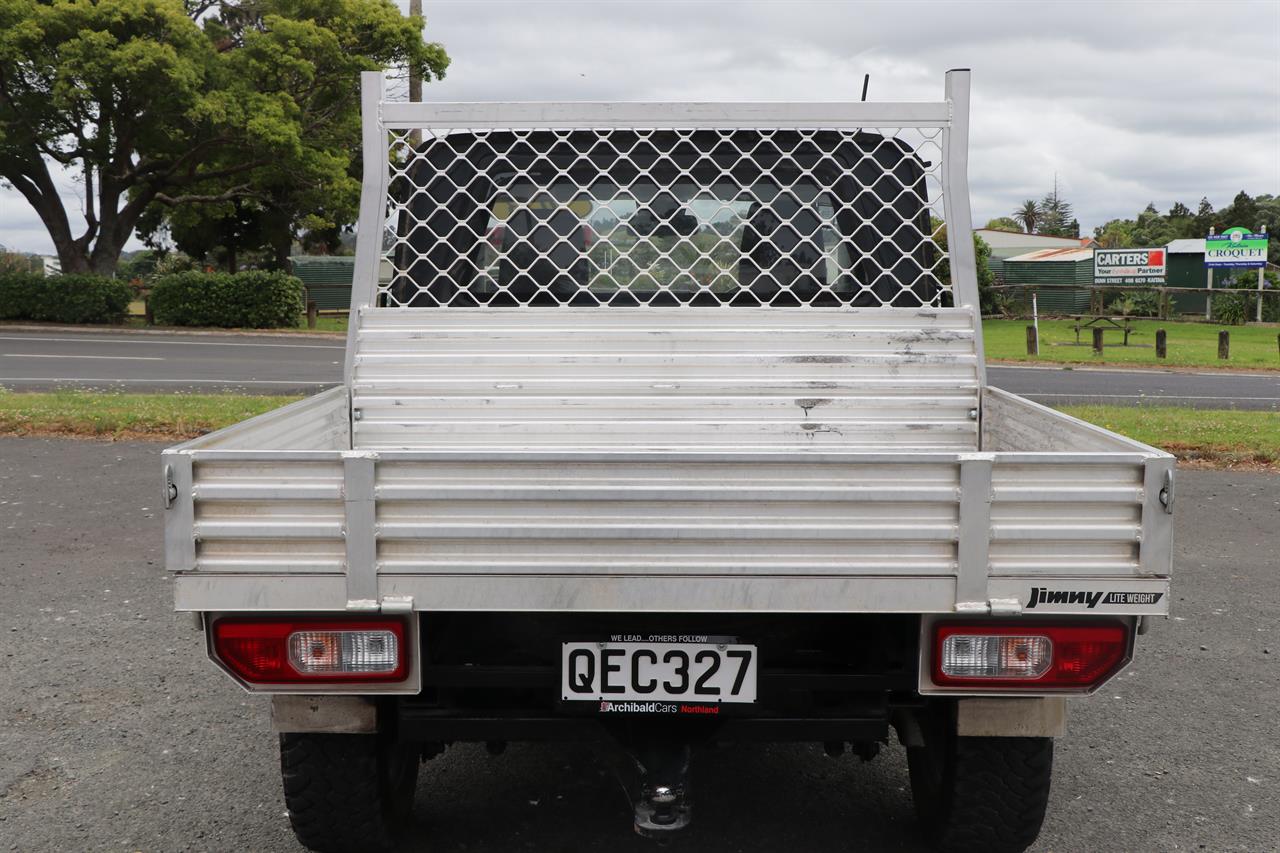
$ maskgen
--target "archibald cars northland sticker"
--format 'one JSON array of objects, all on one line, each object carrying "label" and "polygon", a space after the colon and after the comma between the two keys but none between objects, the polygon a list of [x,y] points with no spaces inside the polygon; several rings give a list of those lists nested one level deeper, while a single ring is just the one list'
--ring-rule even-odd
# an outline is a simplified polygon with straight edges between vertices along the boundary
[{"label": "archibald cars northland sticker", "polygon": [[1095,609],[1100,606],[1115,605],[1129,606],[1157,604],[1163,596],[1164,592],[1154,592],[1067,590],[1051,590],[1046,588],[1033,586],[1024,609],[1033,609],[1042,605],[1082,605],[1087,609]]}]

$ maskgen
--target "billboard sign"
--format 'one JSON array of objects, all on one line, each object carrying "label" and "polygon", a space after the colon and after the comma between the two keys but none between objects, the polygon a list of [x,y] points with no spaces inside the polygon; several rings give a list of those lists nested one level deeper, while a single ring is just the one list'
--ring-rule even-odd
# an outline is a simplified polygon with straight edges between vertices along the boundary
[{"label": "billboard sign", "polygon": [[1094,249],[1094,278],[1096,284],[1164,284],[1166,280],[1166,250],[1162,248],[1135,248],[1131,249]]},{"label": "billboard sign", "polygon": [[1260,268],[1266,265],[1268,245],[1268,235],[1264,233],[1256,234],[1240,227],[1226,229],[1221,235],[1210,235],[1205,241],[1205,266],[1215,268]]}]

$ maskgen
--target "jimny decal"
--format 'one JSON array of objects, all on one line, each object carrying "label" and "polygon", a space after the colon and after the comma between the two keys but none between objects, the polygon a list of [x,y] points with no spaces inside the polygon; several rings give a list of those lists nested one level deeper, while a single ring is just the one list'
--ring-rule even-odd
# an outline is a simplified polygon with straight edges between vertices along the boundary
[{"label": "jimny decal", "polygon": [[1076,590],[1051,590],[1039,587],[1032,587],[1025,609],[1033,609],[1040,604],[1051,605],[1084,605],[1088,609],[1094,609],[1099,605],[1154,605],[1163,597],[1163,592],[1115,592]]}]

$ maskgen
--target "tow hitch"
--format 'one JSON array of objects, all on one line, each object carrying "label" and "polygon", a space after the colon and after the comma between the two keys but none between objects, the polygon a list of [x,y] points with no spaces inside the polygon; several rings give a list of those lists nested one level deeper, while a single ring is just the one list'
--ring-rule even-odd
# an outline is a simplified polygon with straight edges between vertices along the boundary
[{"label": "tow hitch", "polygon": [[639,795],[634,804],[634,827],[639,835],[649,838],[663,838],[687,826],[691,819],[688,778],[692,750],[689,741],[672,738],[645,737],[630,752],[640,773]]}]

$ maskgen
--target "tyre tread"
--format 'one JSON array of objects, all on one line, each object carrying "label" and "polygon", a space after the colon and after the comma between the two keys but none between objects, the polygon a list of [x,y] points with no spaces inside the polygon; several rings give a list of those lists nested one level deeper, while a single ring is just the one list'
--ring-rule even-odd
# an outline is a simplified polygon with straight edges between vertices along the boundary
[{"label": "tyre tread", "polygon": [[385,815],[383,799],[380,792],[376,750],[364,736],[339,734],[281,734],[280,739],[281,768],[285,800],[294,834],[303,845],[318,853],[348,853],[352,851],[384,851],[393,849],[393,836]]},{"label": "tyre tread", "polygon": [[1053,738],[960,737],[956,739],[953,789],[939,838],[939,850],[943,853],[1021,853],[1037,839],[1046,812],[1052,775]]}]

